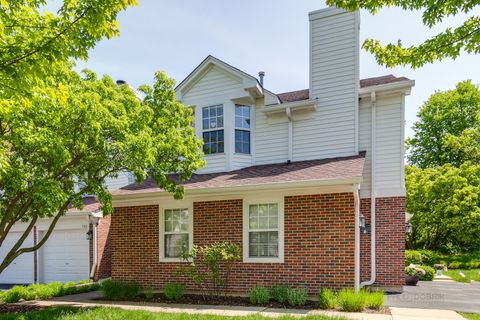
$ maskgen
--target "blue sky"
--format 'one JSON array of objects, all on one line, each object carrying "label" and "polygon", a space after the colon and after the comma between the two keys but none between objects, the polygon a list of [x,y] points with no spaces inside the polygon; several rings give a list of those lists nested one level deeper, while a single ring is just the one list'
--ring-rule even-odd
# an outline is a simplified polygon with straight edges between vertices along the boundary
[{"label": "blue sky", "polygon": [[[139,0],[138,6],[130,8],[119,15],[120,37],[100,42],[91,52],[89,61],[79,64],[80,69],[86,67],[100,74],[108,74],[114,79],[124,79],[134,87],[144,83],[151,84],[154,72],[161,69],[179,82],[209,54],[213,55],[253,75],[262,70],[266,72],[265,87],[276,93],[308,88],[309,52],[308,12],[325,7],[324,1],[315,0],[264,0],[260,1],[190,0],[175,1],[153,0]],[[389,69],[378,66],[370,53],[361,51],[360,62],[360,76],[364,78],[392,73],[397,76],[406,76],[415,80],[416,84],[406,102],[406,136],[412,136],[411,128],[419,108],[433,91],[453,88],[458,81],[472,79],[474,83],[480,83],[480,60],[478,56],[463,54],[457,61],[446,60],[415,70],[408,68]],[[430,30],[422,25],[420,12],[407,12],[394,8],[383,10],[374,17],[366,12],[361,12],[361,44],[366,37],[379,39],[383,42],[395,42],[400,38],[405,45],[416,44],[449,26],[454,27],[461,24],[465,15],[449,19],[437,27]]]}]

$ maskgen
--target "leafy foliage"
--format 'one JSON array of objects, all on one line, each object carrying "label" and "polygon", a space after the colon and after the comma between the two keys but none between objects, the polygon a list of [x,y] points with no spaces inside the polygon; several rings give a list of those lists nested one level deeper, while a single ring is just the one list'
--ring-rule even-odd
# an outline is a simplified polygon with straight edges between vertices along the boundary
[{"label": "leafy foliage", "polygon": [[410,265],[405,268],[405,273],[406,275],[418,277],[419,279],[424,276],[426,272],[421,268],[414,265]]},{"label": "leafy foliage", "polygon": [[480,282],[480,269],[474,270],[464,270],[459,269],[455,270],[449,270],[445,272],[445,276],[446,275],[452,278],[452,280],[457,281],[455,282],[471,283],[471,281],[473,281]]},{"label": "leafy foliage", "polygon": [[163,289],[163,293],[167,299],[175,301],[181,300],[180,299],[184,296],[185,292],[185,285],[178,283],[167,283]]},{"label": "leafy foliage", "polygon": [[288,297],[288,293],[289,287],[283,284],[278,284],[273,287],[272,287],[270,291],[271,293],[271,297],[276,301],[280,303],[284,303],[286,302]]},{"label": "leafy foliage", "polygon": [[361,290],[356,292],[350,289],[342,289],[338,295],[338,304],[343,311],[350,312],[359,312],[364,310],[367,304],[367,295],[365,291]]},{"label": "leafy foliage", "polygon": [[322,288],[319,290],[318,301],[318,305],[320,309],[335,309],[337,305],[337,297],[336,293],[332,290],[328,288]]},{"label": "leafy foliage", "polygon": [[254,286],[249,292],[249,299],[252,304],[267,304],[270,298],[270,294],[268,289],[262,286]]},{"label": "leafy foliage", "polygon": [[434,268],[429,266],[423,265],[419,266],[419,268],[423,269],[425,272],[425,274],[421,275],[419,278],[419,280],[424,281],[432,281],[434,278],[436,273]]},{"label": "leafy foliage", "polygon": [[406,250],[405,253],[405,265],[407,266],[411,264],[422,265],[432,266],[439,261],[439,255],[434,252],[430,250]]},{"label": "leafy foliage", "polygon": [[127,300],[132,299],[136,297],[140,294],[140,286],[135,283],[125,283],[117,281],[111,280],[107,280],[102,283],[101,290],[103,298],[110,300]]},{"label": "leafy foliage", "polygon": [[225,242],[216,242],[210,245],[202,246],[194,245],[190,252],[184,252],[181,257],[183,261],[188,262],[188,266],[183,266],[178,269],[178,272],[191,278],[196,284],[200,286],[204,295],[209,294],[214,296],[218,296],[225,293],[228,286],[228,282],[233,263],[240,260],[240,249],[236,244]]},{"label": "leafy foliage", "polygon": [[366,303],[366,307],[372,309],[377,310],[381,309],[384,305],[384,292],[377,290],[374,291],[366,293],[367,297]]},{"label": "leafy foliage", "polygon": [[480,252],[468,252],[468,253],[448,255],[442,256],[439,257],[439,262],[444,265],[451,269],[480,269]]},{"label": "leafy foliage", "polygon": [[[404,46],[400,40],[395,44],[382,45],[378,40],[368,39],[363,43],[363,48],[374,55],[378,63],[387,67],[402,66],[406,65],[417,68],[429,63],[447,58],[456,59],[462,51],[469,53],[480,53],[480,16],[474,14],[468,18],[457,28],[447,28],[442,32],[418,45]],[[480,0],[458,1],[444,1],[433,4],[429,1],[413,0],[377,0],[369,1],[347,0],[326,0],[327,4],[350,10],[366,9],[373,14],[377,13],[381,8],[395,6],[410,11],[423,11],[423,23],[426,27],[431,28],[442,23],[444,19],[463,13],[476,13]]]},{"label": "leafy foliage", "polygon": [[300,306],[304,305],[307,301],[308,295],[308,290],[305,288],[290,288],[287,292],[287,300],[290,306]]},{"label": "leafy foliage", "polygon": [[414,137],[407,141],[409,153],[408,160],[411,165],[422,168],[434,167],[449,164],[458,167],[465,162],[479,160],[480,150],[480,89],[467,80],[457,84],[455,89],[436,92],[423,104],[418,114],[419,120],[412,126],[415,132]]}]

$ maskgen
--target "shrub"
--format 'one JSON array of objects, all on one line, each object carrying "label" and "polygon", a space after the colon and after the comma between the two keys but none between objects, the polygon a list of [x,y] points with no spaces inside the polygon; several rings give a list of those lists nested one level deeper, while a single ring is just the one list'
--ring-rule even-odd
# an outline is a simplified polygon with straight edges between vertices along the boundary
[{"label": "shrub", "polygon": [[435,269],[431,267],[424,265],[417,267],[425,271],[425,274],[421,275],[419,278],[419,280],[426,281],[431,281],[434,279],[435,273]]},{"label": "shrub", "polygon": [[308,297],[308,292],[306,288],[290,288],[287,292],[287,299],[288,303],[292,306],[300,306],[305,305],[306,302]]},{"label": "shrub", "polygon": [[412,264],[421,264],[422,262],[422,256],[420,252],[415,250],[409,250],[405,251],[405,265],[408,266]]},{"label": "shrub", "polygon": [[422,265],[426,265],[431,267],[436,263],[438,262],[439,256],[434,252],[430,250],[420,250],[421,258],[421,263]]},{"label": "shrub", "polygon": [[323,288],[319,290],[318,300],[318,304],[320,309],[333,309],[336,307],[337,303],[337,298],[335,292],[332,290],[327,288]]},{"label": "shrub", "polygon": [[18,302],[22,299],[23,299],[26,294],[26,288],[22,286],[14,286],[9,290],[5,292],[2,298],[5,303],[14,303]]},{"label": "shrub", "polygon": [[350,289],[344,289],[339,292],[338,297],[338,304],[343,311],[350,312],[358,312],[363,311],[366,306],[367,302],[367,296],[363,290],[356,292]]},{"label": "shrub", "polygon": [[372,309],[378,310],[383,307],[384,303],[384,293],[381,291],[376,290],[378,291],[368,292],[367,297],[366,307]]},{"label": "shrub", "polygon": [[289,287],[285,285],[281,284],[276,284],[271,290],[271,297],[276,301],[283,304],[284,303],[286,302],[288,297],[288,293]]},{"label": "shrub", "polygon": [[265,304],[269,302],[270,296],[268,289],[262,286],[254,286],[249,292],[249,299],[252,304]]},{"label": "shrub", "polygon": [[154,293],[153,288],[146,288],[144,292],[146,299],[150,300],[153,299],[154,295]]},{"label": "shrub", "polygon": [[168,300],[178,301],[182,298],[183,298],[185,291],[185,287],[183,284],[175,283],[170,283],[166,284],[163,290],[163,293]]},{"label": "shrub", "polygon": [[107,299],[114,300],[126,300],[134,298],[139,295],[140,291],[139,285],[134,283],[130,284],[111,280],[107,280],[102,283],[101,289],[103,297]]},{"label": "shrub", "polygon": [[415,276],[419,278],[423,277],[425,275],[426,271],[418,267],[411,265],[405,268],[405,273],[406,275]]}]

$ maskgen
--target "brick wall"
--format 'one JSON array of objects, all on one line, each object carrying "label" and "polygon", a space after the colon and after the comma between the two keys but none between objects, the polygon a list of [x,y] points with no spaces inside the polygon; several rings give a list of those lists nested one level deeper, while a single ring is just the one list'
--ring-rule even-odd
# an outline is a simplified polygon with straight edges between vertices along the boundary
[{"label": "brick wall", "polygon": [[[375,285],[382,286],[400,286],[404,285],[404,261],[405,239],[405,197],[376,198],[376,237],[377,241],[376,246],[376,280]],[[361,235],[361,282],[370,279],[370,242],[371,236],[370,203],[370,199],[361,199],[361,211],[365,217],[369,227],[369,233]]]},{"label": "brick wall", "polygon": [[[315,294],[320,286],[336,288],[353,287],[354,283],[354,202],[352,193],[294,196],[287,196],[284,200],[284,219],[285,255],[283,264],[271,263],[236,263],[231,280],[231,291],[244,293],[255,284],[270,286],[277,283],[285,283],[293,285],[308,285],[311,294]],[[175,273],[181,263],[159,262],[159,232],[158,205],[115,208],[111,223],[111,230],[113,251],[112,258],[112,277],[117,280],[131,282],[138,282],[146,287],[160,288],[166,283],[174,281],[187,282],[189,289],[196,289],[194,285]],[[242,199],[194,203],[194,243],[202,245],[216,241],[230,241],[242,248]]]},{"label": "brick wall", "polygon": [[97,266],[95,278],[98,279],[102,279],[111,277],[112,253],[111,234],[110,230],[111,220],[111,215],[100,219],[99,223],[97,227]]}]

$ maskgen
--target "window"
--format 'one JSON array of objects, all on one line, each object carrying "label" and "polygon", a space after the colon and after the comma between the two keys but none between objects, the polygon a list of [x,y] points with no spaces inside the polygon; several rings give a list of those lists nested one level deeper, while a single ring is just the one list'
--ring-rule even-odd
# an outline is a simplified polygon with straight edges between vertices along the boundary
[{"label": "window", "polygon": [[262,203],[244,203],[244,262],[283,262],[283,206],[281,202],[266,202]]},{"label": "window", "polygon": [[191,210],[188,208],[175,208],[169,209],[165,208],[161,215],[161,233],[160,238],[161,258],[165,260],[173,260],[177,261],[180,259],[180,255],[185,251],[191,250],[192,242],[192,223]]},{"label": "window", "polygon": [[223,111],[223,105],[216,105],[214,106],[203,107],[202,112],[203,136],[203,143],[204,141],[203,150],[206,155],[207,154],[224,153],[224,133],[223,126],[224,128]]},{"label": "window", "polygon": [[238,153],[250,154],[250,122],[250,107],[242,105],[235,105],[235,152]]}]

